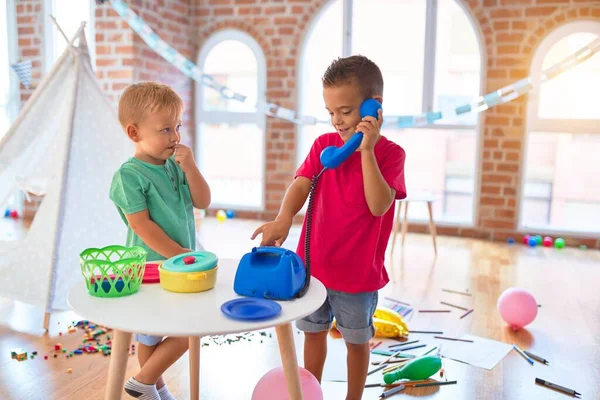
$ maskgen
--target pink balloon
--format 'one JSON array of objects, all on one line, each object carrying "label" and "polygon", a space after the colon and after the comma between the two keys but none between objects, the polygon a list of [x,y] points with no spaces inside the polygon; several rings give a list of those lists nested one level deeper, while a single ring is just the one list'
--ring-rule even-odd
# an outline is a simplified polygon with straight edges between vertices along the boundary
[{"label": "pink balloon", "polygon": [[531,323],[535,318],[537,316],[538,308],[537,302],[531,294],[525,290],[520,288],[509,288],[502,293],[498,299],[497,308],[503,320],[509,324],[514,330],[522,328]]},{"label": "pink balloon", "polygon": [[[289,400],[289,396],[284,373],[282,367],[272,369],[268,372],[260,379],[253,392],[252,396],[252,400]],[[306,400],[323,400],[323,395],[321,387],[317,379],[308,371],[298,366],[303,397]]]}]

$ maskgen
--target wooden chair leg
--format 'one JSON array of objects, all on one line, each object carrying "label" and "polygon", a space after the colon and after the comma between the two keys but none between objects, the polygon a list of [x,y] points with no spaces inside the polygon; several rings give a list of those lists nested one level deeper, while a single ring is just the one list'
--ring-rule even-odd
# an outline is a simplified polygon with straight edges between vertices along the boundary
[{"label": "wooden chair leg", "polygon": [[48,332],[49,328],[51,313],[47,312],[46,312],[44,318],[43,324],[43,328],[44,328],[46,332],[47,330]]},{"label": "wooden chair leg", "polygon": [[200,394],[199,388],[200,378],[200,337],[196,336],[189,336],[189,361],[190,383],[190,398],[193,400],[199,400]]},{"label": "wooden chair leg", "polygon": [[409,202],[405,201],[404,213],[404,217],[402,225],[402,239],[401,243],[403,247],[404,246],[406,234],[407,234],[408,224],[407,215],[408,217],[408,208]]},{"label": "wooden chair leg", "polygon": [[437,256],[436,234],[437,236],[436,228],[433,219],[432,206],[432,202],[427,202],[428,209],[429,215],[429,229],[432,236],[435,256],[436,254]]},{"label": "wooden chair leg", "polygon": [[400,201],[397,206],[393,226],[391,253],[393,255],[395,247],[397,235],[400,228],[400,224],[401,212],[402,204]]}]

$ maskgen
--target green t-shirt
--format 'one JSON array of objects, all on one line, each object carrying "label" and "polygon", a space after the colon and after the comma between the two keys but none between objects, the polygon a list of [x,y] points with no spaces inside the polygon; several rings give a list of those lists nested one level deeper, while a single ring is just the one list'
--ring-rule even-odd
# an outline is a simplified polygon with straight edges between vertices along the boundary
[{"label": "green t-shirt", "polygon": [[114,174],[110,190],[110,198],[115,204],[123,220],[128,228],[126,246],[140,246],[147,250],[147,261],[165,260],[165,258],[148,247],[129,225],[124,215],[137,213],[147,209],[151,220],[155,222],[169,237],[184,248],[195,249],[195,225],[192,200],[188,184],[184,173],[173,158],[169,158],[164,165],[153,165],[135,158],[131,158]]}]

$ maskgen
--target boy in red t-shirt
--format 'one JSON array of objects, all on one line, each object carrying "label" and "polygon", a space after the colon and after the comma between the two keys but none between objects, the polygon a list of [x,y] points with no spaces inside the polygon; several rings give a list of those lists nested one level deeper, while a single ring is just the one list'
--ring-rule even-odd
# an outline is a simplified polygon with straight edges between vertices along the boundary
[{"label": "boy in red t-shirt", "polygon": [[[327,351],[327,335],[334,317],[347,346],[348,384],[347,400],[362,398],[369,361],[369,341],[374,335],[373,316],[378,300],[378,290],[385,286],[389,280],[384,265],[384,257],[392,227],[395,199],[406,198],[404,175],[405,152],[401,147],[379,134],[382,121],[381,109],[377,119],[370,117],[360,118],[360,105],[365,99],[373,98],[382,103],[383,81],[381,70],[371,61],[362,55],[336,59],[327,69],[322,79],[325,104],[336,132],[322,135],[316,139],[307,157],[296,173],[295,180],[286,192],[279,214],[274,221],[263,225],[254,232],[252,239],[262,232],[261,246],[273,245],[280,246],[287,238],[293,217],[301,210],[311,190],[311,179],[323,169],[320,159],[321,150],[330,145],[341,146],[357,132],[365,133],[359,149],[338,167],[324,172],[319,179],[314,195],[313,220],[311,235],[311,274],[326,286],[328,294],[327,299],[320,309],[295,323],[305,334],[304,358],[306,367],[320,382]],[[304,259],[305,219],[297,252]]]}]

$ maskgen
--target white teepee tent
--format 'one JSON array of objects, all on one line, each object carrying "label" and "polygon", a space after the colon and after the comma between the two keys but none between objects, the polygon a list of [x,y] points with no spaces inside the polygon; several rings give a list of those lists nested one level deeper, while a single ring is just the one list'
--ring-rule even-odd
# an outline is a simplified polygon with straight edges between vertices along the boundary
[{"label": "white teepee tent", "polygon": [[[75,283],[84,284],[79,265],[79,252],[90,247],[100,247],[112,244],[123,244],[125,240],[125,227],[108,196],[112,175],[132,153],[132,145],[121,128],[114,110],[102,93],[91,66],[82,24],[79,30],[51,71],[40,84],[22,110],[14,124],[0,142],[0,204],[4,204],[10,195],[19,188],[30,191],[43,193],[43,201],[24,239],[14,242],[0,242],[0,296],[45,307],[47,324],[50,311],[67,309],[66,299],[68,291]],[[78,38],[78,47],[73,46]]]}]

